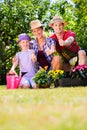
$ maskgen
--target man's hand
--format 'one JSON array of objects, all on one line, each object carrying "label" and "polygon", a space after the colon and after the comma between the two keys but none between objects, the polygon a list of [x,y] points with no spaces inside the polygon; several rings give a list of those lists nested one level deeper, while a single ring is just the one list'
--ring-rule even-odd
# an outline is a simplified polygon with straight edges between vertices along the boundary
[{"label": "man's hand", "polygon": [[69,46],[74,42],[74,38],[71,36],[64,41],[63,39],[59,39],[59,45],[62,46]]}]

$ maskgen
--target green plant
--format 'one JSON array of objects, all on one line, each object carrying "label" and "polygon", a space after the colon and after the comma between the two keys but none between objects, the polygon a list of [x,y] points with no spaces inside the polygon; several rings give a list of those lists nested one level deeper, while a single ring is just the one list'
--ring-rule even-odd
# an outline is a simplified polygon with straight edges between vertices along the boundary
[{"label": "green plant", "polygon": [[64,70],[51,70],[48,72],[48,76],[51,82],[51,83],[55,82],[55,81],[60,79],[65,76],[65,74]]},{"label": "green plant", "polygon": [[73,78],[86,79],[87,79],[87,65],[79,65],[75,67],[74,67],[70,73],[71,77]]},{"label": "green plant", "polygon": [[48,78],[47,72],[44,68],[40,68],[40,69],[35,75],[34,79],[33,80],[35,81],[39,88],[42,87],[47,87],[50,83],[49,76]]},{"label": "green plant", "polygon": [[57,80],[62,79],[60,78],[64,77],[65,73],[63,70],[52,70],[46,71],[46,69],[44,68],[40,68],[40,69],[36,74],[34,78],[34,80],[38,86],[39,87],[49,87],[49,85],[53,83]]}]

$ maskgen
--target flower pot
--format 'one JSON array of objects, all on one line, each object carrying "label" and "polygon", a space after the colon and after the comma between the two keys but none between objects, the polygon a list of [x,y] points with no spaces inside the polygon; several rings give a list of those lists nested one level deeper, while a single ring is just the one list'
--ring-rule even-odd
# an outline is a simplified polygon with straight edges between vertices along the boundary
[{"label": "flower pot", "polygon": [[60,80],[59,78],[58,84],[59,82],[59,86],[67,87],[71,86],[69,87],[74,86],[87,86],[87,80],[85,79],[81,79],[75,78],[71,79],[73,78],[61,78]]},{"label": "flower pot", "polygon": [[54,87],[56,88],[59,87],[59,80],[56,80],[54,83]]},{"label": "flower pot", "polygon": [[38,87],[40,88],[50,88],[50,84],[44,84],[40,86]]}]

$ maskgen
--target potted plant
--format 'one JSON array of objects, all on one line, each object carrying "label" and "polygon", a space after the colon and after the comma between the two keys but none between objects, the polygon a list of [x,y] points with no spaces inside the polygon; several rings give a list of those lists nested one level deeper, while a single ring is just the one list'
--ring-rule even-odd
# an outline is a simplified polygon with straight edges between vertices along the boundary
[{"label": "potted plant", "polygon": [[59,85],[65,87],[66,87],[70,86],[68,87],[73,86],[87,86],[87,66],[85,65],[77,65],[79,66],[75,66],[70,72],[70,73],[60,80],[59,81]]},{"label": "potted plant", "polygon": [[50,88],[50,82],[49,78],[47,74],[47,72],[45,68],[40,67],[40,69],[35,75],[33,79],[37,85],[39,89],[40,88]]},{"label": "potted plant", "polygon": [[70,74],[72,78],[85,79],[87,79],[87,65],[79,65],[77,66],[72,69]]},{"label": "potted plant", "polygon": [[55,87],[58,87],[59,85],[59,80],[61,80],[64,76],[65,78],[65,74],[64,70],[50,70],[48,73],[48,75],[49,79],[52,85],[53,83]]}]

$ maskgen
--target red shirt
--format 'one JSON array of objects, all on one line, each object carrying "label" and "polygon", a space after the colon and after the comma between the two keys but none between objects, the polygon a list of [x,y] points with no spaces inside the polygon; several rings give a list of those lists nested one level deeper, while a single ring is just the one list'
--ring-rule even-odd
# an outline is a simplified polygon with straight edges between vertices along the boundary
[{"label": "red shirt", "polygon": [[[54,34],[50,37],[54,39],[55,39],[56,43],[56,50],[59,52],[57,53],[61,53],[59,54],[65,57],[64,58],[68,60],[69,60],[73,57],[76,56],[77,53],[80,49],[80,45],[79,47],[76,41],[76,37],[74,32],[70,31],[63,31],[63,39],[64,41],[71,36],[74,37],[74,42],[69,46],[60,46],[58,42],[58,40],[56,34]],[[65,53],[66,53],[65,56],[62,54]],[[67,55],[67,56],[66,57],[66,55]]]}]

